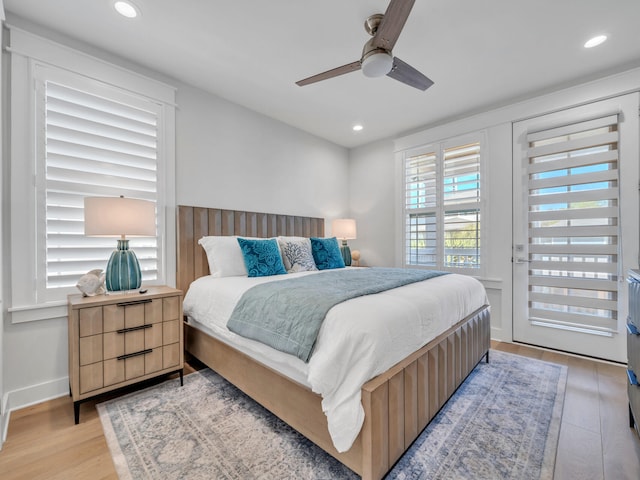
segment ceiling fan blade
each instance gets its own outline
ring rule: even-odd
[[[386,75],[392,78],[408,85],[424,91],[435,83],[423,74],[405,62],[394,56],[392,70]]]
[[[319,74],[314,75],[312,76],[296,82],[297,85],[302,86],[317,82],[345,74],[355,71],[360,70],[361,66],[361,61],[359,60],[349,64],[338,67]]]
[[[380,24],[373,38],[373,44],[375,47],[382,48],[388,51],[392,50],[405,24],[415,2],[415,0],[391,0]]]

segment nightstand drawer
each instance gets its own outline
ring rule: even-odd
[[[163,328],[161,323],[155,324],[148,324],[137,327],[133,327],[134,330],[123,329],[115,332],[108,332],[102,335],[104,343],[103,352],[104,350],[104,359],[109,359],[124,355],[138,352],[146,349],[150,349],[162,346],[162,336]]]
[[[79,320],[79,336],[82,337],[100,334],[103,332],[103,326],[102,307],[95,307],[91,308],[84,308],[80,311]]]
[[[125,379],[129,380],[144,376],[145,372],[145,362],[144,355],[139,355],[134,357],[128,358],[124,360],[125,364]]]
[[[145,323],[149,324],[152,323],[158,323],[163,321],[163,299],[153,299],[152,302],[145,304]]]
[[[156,323],[158,324],[153,324],[152,328],[149,328],[144,331],[145,335],[145,348],[152,348],[161,347],[163,343],[163,323]]]
[[[80,393],[83,394],[103,387],[103,362],[99,362],[80,367]]]
[[[169,368],[180,365],[181,351],[181,345],[178,343],[170,345],[165,345],[163,348],[163,369]]]
[[[125,362],[116,358],[112,358],[104,361],[104,386],[106,387],[126,381],[125,380]]]
[[[146,375],[154,373],[163,369],[162,354],[164,350],[160,347],[139,355],[127,358],[114,358],[104,361],[104,385],[105,387]]]
[[[124,334],[124,355],[134,354],[145,350],[145,345],[144,340],[145,338],[144,331],[140,330],[128,332]]]
[[[102,361],[103,357],[103,335],[91,335],[93,336],[81,337],[79,340],[79,353],[80,365],[82,366]]]
[[[180,302],[182,298],[178,296],[163,298],[163,321],[176,320],[181,320],[181,306]]]
[[[120,308],[124,308],[125,322],[125,329],[135,328],[141,326],[145,324],[145,304],[139,303],[141,304],[130,305]]]
[[[166,345],[178,342],[180,338],[180,329],[181,325],[179,320],[173,320],[171,321],[166,321],[162,323],[163,331],[163,344]]]
[[[154,372],[159,371],[163,369],[163,349],[161,346],[153,349],[153,351],[145,355],[145,374],[150,374]]]
[[[103,332],[111,332],[125,328],[124,327],[124,308],[118,306],[114,304],[112,305],[106,305],[102,307],[103,311]]]

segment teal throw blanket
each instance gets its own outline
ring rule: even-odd
[[[359,268],[357,269],[339,269],[301,277],[271,282],[254,286],[244,293],[234,310],[227,324],[228,329],[240,335],[259,341],[276,349],[296,356],[306,362],[309,362],[319,330],[328,311],[337,304],[356,297],[373,294],[446,274],[448,272],[389,268]]]

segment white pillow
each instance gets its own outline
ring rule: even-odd
[[[312,253],[310,238],[298,237],[278,237],[278,241],[284,265],[288,273],[307,271],[315,271],[317,268]]]
[[[213,277],[246,276],[248,275],[241,249],[237,240],[238,236],[206,236],[201,238],[198,242],[204,249],[206,253],[210,271],[210,273]]]

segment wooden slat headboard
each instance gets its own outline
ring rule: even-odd
[[[320,218],[261,213],[190,206],[177,206],[177,273],[176,278],[177,288],[185,292],[192,281],[202,276],[209,274],[208,262],[203,248],[197,243],[202,236],[222,236],[235,235],[267,238],[280,235],[285,236],[324,237],[324,219]]]

